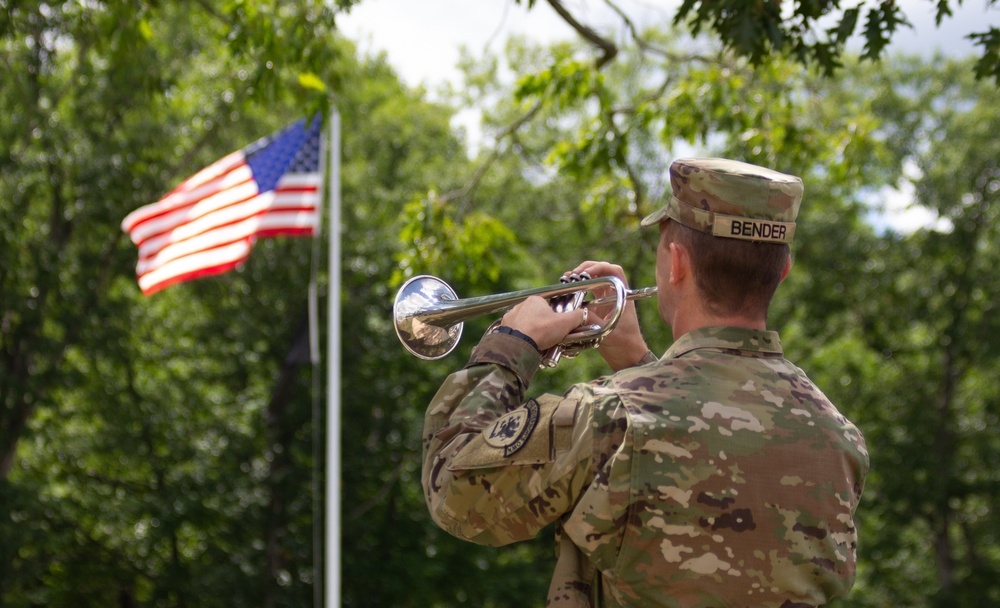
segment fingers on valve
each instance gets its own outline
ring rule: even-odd
[[[557,312],[568,312],[578,308],[583,299],[583,293],[579,292],[553,298],[549,301],[553,310]],[[566,272],[560,278],[560,283],[567,284],[592,278],[589,273],[584,272],[580,273],[572,272]]]

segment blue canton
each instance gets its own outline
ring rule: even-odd
[[[287,172],[317,172],[319,165],[319,145],[321,120],[317,115],[308,130],[305,127],[305,119],[301,119],[273,137],[266,137],[245,148],[246,160],[258,185],[258,192],[266,192],[274,189],[279,179]]]

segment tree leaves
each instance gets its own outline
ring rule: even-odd
[[[893,35],[900,26],[912,27],[910,23],[906,20],[905,16],[895,2],[881,2],[876,6],[869,9],[867,13],[863,34],[865,39],[863,57],[867,59],[875,59],[881,56],[883,50],[889,43]]]
[[[975,67],[976,78],[984,79],[992,76],[995,84],[1000,85],[1000,29],[993,27],[984,32],[970,34],[966,37],[973,40],[976,45],[983,47],[983,54],[977,61]]]
[[[450,275],[455,280],[470,284],[495,283],[500,279],[501,269],[511,263],[517,243],[515,236],[505,224],[484,213],[474,211],[456,218],[456,207],[438,199],[432,193],[427,197],[413,200],[403,210],[404,223],[399,233],[400,248],[399,265],[391,281],[396,285],[417,274]]]

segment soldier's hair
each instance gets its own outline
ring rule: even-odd
[[[769,306],[778,285],[790,254],[789,245],[782,243],[766,243],[719,237],[689,228],[675,221],[669,221],[663,236],[667,241],[680,243],[689,251],[694,272],[695,284],[702,295],[710,312],[722,316],[741,315],[766,317]]]

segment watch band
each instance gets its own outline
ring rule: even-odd
[[[537,351],[539,350],[537,345],[531,337],[517,330],[507,326],[499,326],[494,331],[494,333],[500,333],[510,335],[525,341]]]

